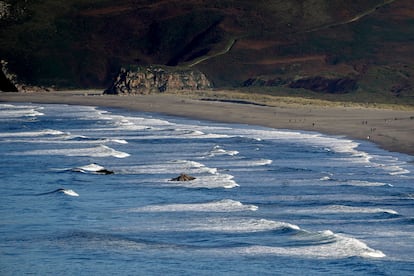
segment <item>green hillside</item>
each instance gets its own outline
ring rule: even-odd
[[[322,97],[363,98],[367,100],[378,99],[383,101],[414,102],[414,54],[414,2],[407,0],[348,0],[280,0],[268,1],[232,0],[212,1],[206,0],[182,1],[174,0],[144,1],[122,0],[117,1],[101,0],[42,0],[36,1],[6,0],[0,2],[0,58],[8,62],[9,70],[17,74],[20,80],[33,85],[55,85],[60,88],[77,87],[107,87],[122,66],[156,64],[175,66],[194,67],[204,72],[216,87],[242,87],[246,90],[270,93],[291,94],[299,93],[312,97],[319,97],[320,93],[335,94]],[[353,86],[342,85],[350,79],[357,84]]]

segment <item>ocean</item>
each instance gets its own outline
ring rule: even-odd
[[[414,275],[414,171],[413,156],[385,151],[367,141],[357,141],[342,137],[302,131],[281,130],[249,125],[220,123],[101,107],[21,103],[0,103],[0,275],[312,275]],[[190,181],[171,181],[182,173],[196,178]]]

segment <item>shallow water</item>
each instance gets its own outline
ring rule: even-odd
[[[19,104],[0,104],[0,152],[2,163],[0,170],[0,275],[39,274],[71,275],[76,274],[119,275],[209,275],[213,274],[240,275],[319,275],[410,275],[414,270],[414,169],[411,156],[384,151],[369,143],[315,133],[273,129],[247,125],[223,124],[105,108],[59,105]],[[193,181],[181,182],[169,181],[182,172],[197,178]],[[111,174],[99,173],[102,168],[115,173]]]

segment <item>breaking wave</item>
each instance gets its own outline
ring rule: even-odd
[[[100,146],[89,148],[65,149],[53,149],[35,150],[16,153],[13,153],[13,155],[53,155],[74,156],[78,156],[101,157],[108,157],[125,158],[130,156],[128,153],[117,151],[107,146],[103,145],[98,145]]]
[[[186,211],[197,212],[230,212],[251,211],[255,211],[259,208],[254,205],[246,205],[241,203],[241,202],[229,199],[225,199],[223,200],[205,203],[199,203],[177,204],[153,205],[130,209],[127,211],[132,212],[182,212]]]

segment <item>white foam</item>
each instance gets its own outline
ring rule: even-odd
[[[347,185],[363,187],[368,187],[385,186],[393,186],[391,185],[386,183],[380,182],[374,182],[358,180],[351,180],[346,182]]]
[[[215,146],[214,146],[212,150],[209,151],[208,156],[211,157],[227,155],[232,156],[237,155],[239,152],[235,150],[226,150],[221,147],[222,146],[217,145]]]
[[[102,166],[98,165],[94,163],[91,163],[93,164],[86,165],[78,168],[78,169],[89,172],[96,172],[98,171],[106,169]]]
[[[267,159],[260,159],[256,160],[250,161],[251,166],[262,166],[269,165],[273,163],[273,160]]]
[[[181,212],[185,211],[200,212],[228,212],[251,211],[255,211],[259,208],[254,205],[245,205],[240,202],[229,199],[224,199],[224,200],[205,203],[200,203],[178,204],[156,205],[152,205],[138,208],[134,208],[129,210],[131,212]]]
[[[120,144],[128,144],[128,142],[124,139],[110,139],[107,141]]]
[[[361,207],[341,205],[330,205],[328,206],[324,206],[320,208],[310,208],[299,210],[293,210],[292,213],[301,214],[328,214],[351,213],[363,213],[368,214],[385,213],[394,215],[398,215],[398,212],[394,210],[390,209],[377,208],[365,207]]]
[[[168,126],[175,125],[175,124],[163,119],[159,119],[148,117],[124,117],[124,119],[126,119],[132,122],[137,125],[157,126],[159,127],[162,126]]]
[[[327,151],[344,154],[343,156],[337,159],[341,161],[346,161],[367,166],[368,167],[373,167],[383,169],[391,175],[402,175],[411,173],[411,171],[403,167],[406,163],[393,156],[381,155],[374,155],[358,149],[361,145],[358,142],[340,137],[325,136],[321,134],[304,132],[286,131],[274,130],[268,129],[270,130],[257,130],[247,131],[243,134],[248,137],[275,140],[282,140],[289,141],[294,143],[311,145],[317,147],[322,147]]]
[[[168,121],[167,120],[150,118],[129,116],[117,115],[107,112],[100,115],[100,119],[108,120],[113,121],[113,125],[120,129],[127,130],[142,130],[148,128],[159,127],[163,127],[170,126],[175,124]]]
[[[387,172],[391,175],[398,175],[409,174],[411,171],[403,167],[407,165],[407,163],[405,162],[400,160],[396,157],[395,156],[383,155],[373,155],[374,160],[371,165],[371,167],[379,168]]]
[[[4,138],[15,137],[36,137],[52,135],[55,136],[64,135],[67,133],[58,130],[48,129],[44,129],[46,130],[35,131],[15,132],[0,133],[0,137]]]
[[[281,230],[285,229],[296,230],[300,230],[300,228],[296,225],[284,222],[261,219],[239,218],[206,218],[205,220],[197,222],[190,223],[189,227],[190,231],[207,231],[222,232],[241,233],[264,232],[262,231]]]
[[[337,139],[329,137],[324,137],[321,141],[329,141],[329,139],[334,139],[338,142],[333,142],[333,145],[331,144],[330,148],[339,153],[346,153],[350,154],[350,157],[340,158],[341,161],[346,160],[358,164],[358,163],[363,164],[368,167],[380,168],[387,172],[391,175],[398,175],[407,174],[411,172],[401,166],[407,163],[397,160],[399,159],[395,157],[391,156],[380,156],[371,154],[357,149],[360,144],[354,141],[345,139]]]
[[[0,108],[3,109],[12,108],[14,108],[17,107],[11,104],[0,104]]]
[[[322,237],[321,241],[325,240],[328,242],[322,242],[315,245],[301,246],[275,247],[269,246],[253,246],[240,249],[241,253],[251,255],[256,255],[271,254],[285,256],[291,256],[307,258],[338,259],[353,257],[374,258],[382,258],[387,256],[383,252],[370,248],[363,242],[357,239],[341,234],[335,234],[331,231],[327,230],[316,233]]]
[[[37,111],[42,109],[42,108],[35,106],[26,106],[22,105],[18,106],[7,104],[0,104],[0,119],[13,119],[25,117],[31,117],[42,116],[45,114],[44,113]]]
[[[189,188],[208,188],[206,189],[223,188],[230,189],[240,186],[233,180],[233,176],[228,174],[215,174],[213,175],[197,176],[196,180],[186,181],[174,181],[166,180],[168,185],[172,185]]]
[[[51,133],[47,134],[43,133],[34,133],[28,132],[21,135],[18,133],[7,133],[4,135],[0,133],[0,138],[6,138],[1,142],[11,142],[16,143],[18,142],[23,143],[27,143],[46,144],[44,143],[53,144],[102,144],[107,143],[124,144],[128,144],[127,140],[121,139],[97,139],[89,138],[85,136],[81,135],[72,135],[69,133]],[[50,137],[47,135],[52,135]]]
[[[230,162],[226,161],[218,161],[214,163],[219,164],[220,164],[220,166],[226,168],[224,167],[231,166],[233,171],[235,167],[238,167],[242,169],[247,169],[247,167],[257,167],[269,165],[273,163],[273,160],[267,159],[251,159],[253,160],[245,159],[235,159]]]
[[[251,130],[247,129],[240,132],[241,136],[262,140],[277,140],[288,141],[293,143],[302,144],[313,146],[318,148],[322,148],[326,151],[344,154],[343,155],[343,159],[350,161],[354,163],[368,164],[371,162],[372,156],[366,152],[357,149],[361,144],[352,140],[341,137],[335,137],[323,135],[323,134],[307,132],[283,130],[263,129]]]
[[[389,174],[392,175],[396,175],[409,174],[410,172],[410,171],[399,166],[395,165],[394,166],[390,166],[384,167],[384,170],[389,171]]]
[[[164,163],[156,164],[152,164],[133,166],[125,166],[119,169],[120,173],[129,174],[147,174],[149,173],[154,174],[177,173],[198,174],[206,173],[211,174],[217,174],[217,168],[212,168],[208,167],[201,163],[195,161],[185,160],[171,160],[173,161],[168,161]]]
[[[52,155],[75,156],[80,156],[101,157],[110,157],[110,156],[118,158],[124,158],[130,156],[128,153],[117,151],[111,148],[104,145],[98,145],[100,146],[89,148],[65,149],[53,149],[35,150],[16,153],[12,153],[12,155]]]
[[[144,140],[165,139],[186,139],[184,138],[191,139],[213,139],[226,138],[230,137],[228,135],[216,134],[209,133],[205,134],[200,134],[199,132],[195,131],[191,131],[186,134],[173,132],[172,132],[168,135],[153,135],[135,136],[131,136],[128,138],[132,139],[137,140]]]
[[[80,195],[73,190],[71,189],[63,189],[62,192],[67,195],[77,197]]]
[[[176,186],[190,188],[205,188],[209,189],[218,188],[232,188],[240,186],[233,180],[233,175],[219,173],[217,168],[210,168],[199,162],[188,160],[174,160],[163,163],[157,164],[150,164],[134,166],[125,166],[117,168],[118,174],[168,174],[172,177],[164,180],[164,184],[170,186]],[[189,174],[197,179],[190,181],[170,181],[170,179],[180,174],[181,173]]]

